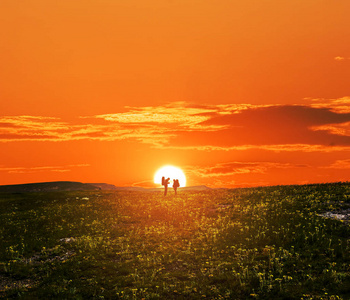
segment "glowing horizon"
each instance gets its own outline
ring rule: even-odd
[[[166,178],[170,178],[170,181],[169,186],[172,186],[173,182],[174,179],[178,179],[180,184],[180,187],[186,187],[186,177],[183,171],[178,167],[177,167],[170,165],[165,165],[157,170],[154,176],[154,183],[157,184],[162,185],[162,179],[163,175]]]

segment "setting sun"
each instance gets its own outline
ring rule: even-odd
[[[172,185],[173,179],[178,179],[180,184],[180,187],[185,187],[186,185],[186,177],[184,173],[180,168],[168,165],[164,166],[157,171],[154,176],[154,183],[159,184],[161,184],[163,175],[166,178],[170,178],[170,185]]]

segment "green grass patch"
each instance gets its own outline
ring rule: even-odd
[[[31,299],[231,299],[350,299],[350,227],[345,222],[319,217],[320,213],[350,206],[350,185],[346,183],[329,184],[297,186],[284,186],[198,192],[180,192],[177,197],[170,195],[164,198],[161,193],[84,191],[80,192],[64,192],[9,194],[0,194],[0,297]]]

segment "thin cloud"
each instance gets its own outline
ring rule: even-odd
[[[287,163],[265,162],[227,162],[225,163],[219,163],[213,166],[197,166],[188,168],[187,172],[199,177],[217,177],[239,175],[243,174],[258,173],[263,174],[272,169],[286,169],[307,167],[307,165],[298,165]]]
[[[205,126],[201,124],[210,118],[210,114],[222,112],[222,109],[214,106],[196,107],[185,106],[184,102],[177,102],[165,106],[153,107],[127,107],[130,109],[128,112],[112,114],[98,115],[94,118],[104,119],[103,120],[119,124],[138,124],[142,126],[155,124],[159,128],[165,131],[170,128],[174,128],[185,129],[191,131],[201,130],[210,131],[215,131],[225,126]]]
[[[11,173],[22,174],[30,173],[49,172],[68,172],[75,168],[88,167],[91,165],[89,164],[71,164],[73,165],[55,166],[47,166],[27,167],[0,167],[0,172],[3,172],[11,174]]]
[[[235,151],[258,150],[263,150],[270,151],[278,153],[279,152],[331,152],[350,151],[350,146],[319,145],[299,144],[275,144],[273,145],[245,145],[226,147],[221,147],[208,145],[200,146],[165,146],[160,145],[159,148],[166,149],[191,150],[210,151]]]
[[[317,108],[324,108],[329,110],[333,112],[343,114],[350,113],[350,96],[346,96],[344,97],[331,99],[323,98],[306,98],[304,99],[310,102],[311,102],[310,107]]]
[[[337,135],[330,132],[318,132],[312,129],[316,126],[321,126],[329,124],[342,124],[350,121],[350,114],[341,114],[333,112],[327,109],[302,106],[274,106],[272,107],[256,108],[243,111],[238,114],[233,114],[213,117],[204,122],[202,125],[217,125],[225,127],[215,132],[206,132],[202,131],[194,132],[180,132],[172,141],[172,146],[193,147],[213,147],[230,149],[233,147],[246,147],[246,145],[253,145],[253,147],[283,145],[309,145],[313,147],[316,145],[331,146],[339,146],[346,147],[350,146],[350,138],[346,136]]]
[[[332,164],[328,166],[324,167],[320,167],[322,168],[329,169],[342,169],[340,170],[346,169],[350,169],[350,159],[346,159],[344,160],[337,160]]]
[[[0,141],[4,142],[23,141],[57,141],[64,140],[64,136],[72,130],[72,126],[65,122],[63,122],[58,118],[51,117],[33,116],[5,116],[0,118],[0,124],[7,124],[7,126],[0,126]]]
[[[167,149],[192,149],[204,151],[222,151],[260,149],[277,152],[281,151],[301,151],[305,152],[322,151],[348,151],[350,146],[350,97],[344,97],[327,102],[323,99],[312,99],[310,105],[262,105],[240,104],[210,105],[195,105],[182,102],[176,102],[161,106],[147,107],[127,107],[125,112],[80,117],[74,121],[67,122],[59,118],[34,116],[10,116],[0,117],[0,142],[33,141],[77,141],[81,140],[104,141],[134,141],[147,144],[154,148]]]
[[[126,107],[128,112],[90,116],[83,116],[79,119],[86,121],[82,124],[74,124],[65,122],[58,118],[37,116],[5,116],[0,118],[0,141],[4,142],[27,141],[62,141],[81,140],[88,139],[93,140],[110,141],[132,139],[145,143],[157,145],[169,143],[170,138],[176,136],[175,132],[180,130],[191,131],[216,131],[225,128],[225,125],[203,125],[203,122],[210,119],[211,115],[215,115],[237,113],[241,111],[252,107],[252,105],[244,104],[239,105],[197,106],[186,105],[184,102],[176,102],[164,106],[152,107]]]
[[[331,124],[319,126],[311,127],[312,130],[317,131],[326,131],[333,135],[345,136],[349,136],[350,138],[350,122],[345,122],[347,123],[335,124]]]
[[[350,57],[337,56],[333,58],[335,59],[333,60],[339,61],[350,60]]]
[[[154,187],[152,188],[156,187],[159,187],[159,185],[154,184],[153,180],[143,180],[145,181],[136,182],[131,184],[132,187],[140,187],[147,188]]]

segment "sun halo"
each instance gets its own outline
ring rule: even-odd
[[[185,187],[186,185],[186,177],[183,171],[179,168],[174,166],[168,165],[166,165],[157,170],[154,176],[154,183],[162,185],[161,184],[163,175],[166,178],[170,178],[170,185],[172,185],[173,179],[178,179],[179,181],[180,187]]]

